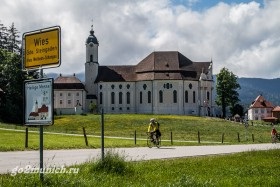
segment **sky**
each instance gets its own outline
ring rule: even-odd
[[[13,24],[19,30],[21,38],[23,33],[57,25],[61,27],[61,66],[44,70],[45,73],[52,72],[56,73],[69,74],[84,72],[85,56],[85,43],[92,25],[96,36],[99,42],[99,65],[135,65],[151,53],[155,51],[178,51],[194,62],[213,61],[213,73],[217,74],[225,67],[239,77],[253,77],[270,79],[275,78],[280,78],[280,0],[226,0],[222,1],[212,0],[83,0],[1,0],[0,13],[0,22],[6,26]]]

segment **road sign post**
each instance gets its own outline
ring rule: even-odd
[[[40,70],[40,79],[28,81],[24,81],[24,92],[25,96],[24,109],[24,125],[35,125],[40,127],[40,171],[40,180],[43,181],[44,179],[43,156],[43,126],[48,125],[52,125],[54,116],[53,115],[53,79],[43,79],[43,68],[47,68],[56,67],[60,66],[61,60],[61,30],[59,26],[54,27],[46,28],[29,32],[23,34],[23,48],[22,52],[23,56],[22,61],[22,70],[36,69]]]

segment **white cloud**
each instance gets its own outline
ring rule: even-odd
[[[280,25],[279,17],[280,1],[276,0],[265,1],[263,6],[255,2],[235,4],[218,3],[214,6],[200,11],[192,10],[191,5],[196,4],[197,0],[185,1],[186,6],[175,4],[170,0],[148,1],[150,0],[132,1],[127,0],[109,1],[87,0],[80,1],[52,0],[35,1],[31,0],[3,0],[0,9],[0,21],[7,26],[13,22],[21,33],[55,25],[60,25],[62,29],[62,63],[61,67],[48,70],[53,72],[76,73],[84,71],[85,53],[85,41],[89,34],[92,18],[95,34],[99,41],[99,64],[105,65],[136,64],[154,50],[178,50],[193,61],[209,61],[212,57],[214,64],[214,73],[218,73],[222,67],[226,67],[238,76],[271,78],[280,77],[280,70],[278,66],[280,55],[280,49],[279,45],[280,35],[279,31]]]

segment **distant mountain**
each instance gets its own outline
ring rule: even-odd
[[[274,79],[251,78],[238,78],[238,82],[241,88],[238,92],[241,105],[245,107],[244,109],[245,109],[250,106],[251,103],[255,100],[258,95],[262,94],[266,100],[270,101],[274,106],[280,105],[280,78]],[[215,99],[216,97],[216,87],[215,86],[213,93]],[[215,85],[217,83],[216,78],[216,76],[214,76]]]
[[[275,79],[271,79],[251,78],[238,78],[238,83],[240,84],[241,88],[239,91],[239,97],[241,101],[241,103],[249,106],[254,100],[258,95],[262,94],[266,100],[270,101],[273,105],[280,105],[280,78]]]
[[[251,78],[250,78],[238,78],[238,83],[240,84],[241,88],[242,89],[238,90],[239,96],[240,101],[243,106],[247,107],[251,106],[250,105],[258,95],[262,94],[266,100],[270,101],[273,105],[277,106],[278,104],[280,107],[280,78],[274,79]],[[85,75],[82,71],[82,73],[78,73],[74,75],[81,80],[83,82],[85,82]],[[59,74],[53,73],[48,73],[47,76],[55,79],[55,78],[59,76]],[[216,97],[216,87],[215,86],[213,93],[215,99]],[[63,76],[73,76],[73,74],[63,74]],[[216,82],[216,76],[214,76],[214,80],[216,84],[217,80]]]

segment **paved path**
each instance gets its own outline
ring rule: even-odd
[[[226,145],[204,146],[177,146],[171,147],[151,148],[144,147],[132,148],[117,148],[111,149],[117,152],[123,154],[128,161],[134,161],[154,159],[161,159],[181,157],[201,156],[206,155],[221,154],[225,154],[256,150],[280,149],[280,144],[252,144],[248,145]],[[73,150],[44,150],[44,167],[46,168],[56,166],[56,167],[67,166],[83,163],[90,160],[100,158],[101,154],[101,149],[75,149]],[[15,151],[13,152],[0,152],[0,174],[11,172],[16,167],[20,168],[24,168],[29,165],[33,167],[39,167],[39,151]]]

